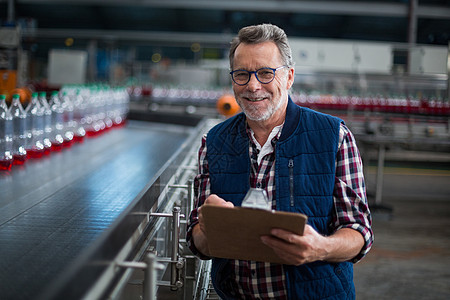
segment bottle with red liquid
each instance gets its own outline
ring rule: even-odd
[[[106,115],[105,107],[106,103],[106,98],[105,87],[101,86],[97,86],[96,97],[95,105],[96,109],[96,117],[95,117],[98,130],[96,129],[97,133],[101,133],[106,129],[106,125],[105,121]]]
[[[113,105],[112,109],[113,121],[114,126],[121,126],[119,125],[123,122],[121,114],[121,102],[122,98],[121,97],[121,93],[119,88],[116,88],[113,93]]]
[[[89,137],[94,136],[96,131],[95,130],[95,99],[94,94],[92,86],[91,88],[86,88],[82,90],[83,96],[84,101],[86,105],[84,116],[84,128],[86,132],[86,136]]]
[[[75,128],[74,129],[74,141],[79,142],[83,142],[84,138],[86,135],[86,131],[85,129],[87,121],[86,118],[87,105],[86,102],[81,94],[80,89],[77,89],[73,97],[74,117]]]
[[[104,104],[104,122],[106,127],[105,129],[107,130],[113,127],[114,123],[113,122],[114,114],[113,110],[114,106],[114,91],[110,88],[103,90]]]
[[[30,100],[26,106],[24,108],[23,106],[26,117],[26,129],[25,134],[26,138],[25,149],[27,152],[27,159],[30,158],[30,154],[29,151],[32,151],[33,141],[32,136],[33,122],[31,114],[29,112],[31,102],[31,98]]]
[[[87,117],[89,121],[88,122],[86,130],[86,135],[90,137],[96,136],[100,134],[106,127],[106,126],[103,120],[103,111],[104,99],[99,91],[99,87],[96,86],[89,89],[89,96],[88,101],[89,113]]]
[[[115,116],[113,121],[115,126],[121,126],[125,125],[127,116],[129,109],[129,96],[128,91],[124,88],[117,88],[115,92],[115,103],[114,116]]]
[[[64,142],[63,133],[64,135],[64,110],[58,96],[58,91],[52,91],[49,103],[51,111],[52,119],[52,133],[50,136],[50,140],[52,144],[52,151],[58,151],[62,150]]]
[[[13,126],[13,120],[6,103],[6,99],[5,95],[0,95],[0,171],[10,171],[13,163],[12,148]]]
[[[26,114],[21,104],[20,99],[20,95],[14,93],[10,109],[10,113],[13,119],[13,149],[12,153],[13,157],[13,165],[20,165],[24,164],[27,159],[26,144],[27,144],[26,127],[27,123]]]
[[[31,129],[32,135],[30,148],[27,151],[28,158],[39,158],[43,156],[44,152],[44,111],[38,99],[38,93],[33,93],[29,104],[26,109],[27,116]]]
[[[51,110],[46,98],[46,92],[41,92],[38,94],[38,98],[40,105],[41,105],[43,110],[44,126],[44,134],[43,138],[44,146],[44,154],[48,154],[51,152],[52,148],[52,144],[51,140],[53,128],[52,123],[52,110]]]
[[[63,109],[63,115],[64,129],[63,138],[64,142],[63,143],[64,147],[70,147],[74,141],[74,130],[76,126],[74,119],[74,108],[72,103],[68,95],[67,96],[67,92],[63,92],[61,97],[60,99],[61,105]]]

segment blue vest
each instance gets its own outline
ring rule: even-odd
[[[297,106],[289,99],[285,122],[280,138],[275,147],[275,180],[276,192],[275,196],[277,210],[303,213],[308,216],[308,224],[324,235],[330,235],[331,214],[334,208],[333,201],[333,194],[335,179],[335,162],[338,146],[340,119]],[[250,186],[249,182],[251,166],[249,155],[249,140],[246,130],[245,115],[242,113],[212,128],[207,135],[207,159],[210,173],[211,193],[216,194],[239,207]],[[316,262],[299,266],[284,265],[288,295],[290,299],[355,299],[353,280],[353,266],[350,262],[337,263]],[[229,261],[225,259],[213,258],[212,280],[217,293],[224,299],[234,299],[228,295],[224,283],[231,270],[225,267]]]

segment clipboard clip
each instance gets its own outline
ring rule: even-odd
[[[253,208],[271,211],[272,209],[272,205],[269,200],[267,194],[265,190],[260,188],[250,188],[243,200],[241,205],[242,207]]]

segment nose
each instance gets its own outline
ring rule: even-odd
[[[257,80],[256,75],[256,74],[252,73],[254,74],[250,74],[250,79],[248,83],[247,84],[247,89],[252,92],[253,92],[260,89],[261,87],[261,83]]]

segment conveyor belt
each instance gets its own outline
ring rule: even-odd
[[[41,159],[29,161],[21,168],[15,168],[8,174],[0,173],[0,299],[34,299],[57,292],[67,282],[69,273],[77,273],[79,278],[73,279],[72,296],[78,297],[75,291],[85,288],[86,282],[92,281],[101,269],[92,267],[88,270],[80,271],[80,264],[84,264],[88,257],[103,260],[113,256],[114,243],[125,238],[134,228],[119,227],[129,212],[143,197],[143,190],[150,182],[155,181],[166,163],[181,147],[186,141],[190,129],[186,127],[142,122],[129,122],[125,128],[115,129],[98,137],[89,139],[83,143]],[[147,210],[153,203],[146,203]],[[156,201],[153,197],[148,201]]]

